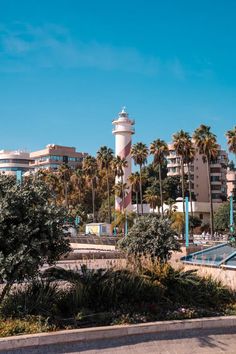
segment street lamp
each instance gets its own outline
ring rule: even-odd
[[[230,199],[230,231],[233,235],[234,229],[234,220],[233,213],[234,215],[233,204],[233,195],[231,192]]]

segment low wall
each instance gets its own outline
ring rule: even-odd
[[[236,290],[236,270],[234,270],[222,268],[211,267],[207,266],[197,265],[183,264],[184,268],[184,270],[187,270],[196,269],[198,274],[201,276],[212,276],[212,278],[218,281],[220,281],[225,285],[229,287],[234,290]]]

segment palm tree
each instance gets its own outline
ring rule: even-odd
[[[154,209],[157,207],[160,202],[160,198],[157,194],[155,190],[152,188],[148,188],[145,193],[144,196],[144,200],[149,204],[151,205],[149,206],[153,209],[153,213],[154,213]]]
[[[60,177],[63,183],[64,199],[66,208],[68,208],[68,183],[70,180],[72,172],[69,166],[63,163],[59,168],[58,171],[59,179]]]
[[[74,189],[78,191],[78,203],[81,204],[81,200],[82,192],[84,188],[85,180],[85,176],[84,171],[80,168],[79,168],[75,170],[71,177],[71,181],[73,185]]]
[[[232,130],[228,130],[226,133],[228,148],[229,148],[229,152],[233,153],[235,156],[236,159],[236,125]]]
[[[131,174],[128,179],[129,182],[131,186],[132,190],[135,194],[136,200],[137,209],[137,213],[139,216],[138,201],[139,184],[140,182],[140,176],[138,172],[134,172],[136,173],[131,173]]]
[[[101,169],[105,169],[106,173],[107,192],[108,198],[108,203],[109,223],[111,223],[111,215],[110,196],[110,185],[109,181],[110,171],[111,164],[113,160],[113,150],[105,146],[102,146],[97,153],[97,159]]]
[[[92,195],[92,202],[93,218],[93,222],[95,222],[95,181],[97,173],[97,169],[98,169],[96,158],[93,157],[89,155],[85,157],[83,161],[83,168],[84,172],[88,179],[91,185]]]
[[[119,182],[115,184],[113,188],[113,190],[115,194],[115,196],[117,196],[122,199],[122,210],[120,205],[120,207],[119,212],[123,214],[124,216],[125,217],[121,219],[124,221],[123,225],[124,237],[125,235],[125,228],[126,212],[124,212],[124,199],[128,193],[129,187],[127,184],[120,181],[117,181]],[[115,219],[116,219],[117,212],[116,214],[115,212]],[[114,221],[115,223],[117,222],[116,220]]]
[[[216,137],[211,131],[209,126],[201,125],[200,126],[200,127],[196,129],[193,135],[193,138],[195,142],[200,154],[202,155],[203,159],[207,166],[208,184],[209,191],[210,211],[210,218],[211,236],[213,236],[214,230],[213,207],[212,196],[211,185],[210,168],[210,164],[217,158],[218,154],[218,146],[216,141]]]
[[[194,161],[196,152],[192,139],[188,133],[186,132],[185,146],[184,153],[184,164],[188,165],[187,166],[188,176],[189,197],[190,201],[190,209],[191,215],[193,218],[193,213],[192,196],[191,177],[191,173],[190,169],[191,165]]]
[[[161,168],[163,164],[168,153],[168,146],[164,140],[158,139],[154,141],[153,141],[150,146],[150,154],[154,155],[154,159],[153,162],[154,166],[158,166],[159,170],[159,177],[160,193],[161,209],[162,215],[163,217],[163,200],[162,183]]]
[[[121,156],[117,156],[113,159],[112,164],[112,166],[114,170],[115,175],[121,183],[121,187],[123,188],[124,184],[123,178],[124,176],[124,167],[125,169],[128,165],[128,163],[126,159],[124,158],[119,157]],[[124,199],[125,197],[124,188],[122,192],[121,198],[122,200],[122,211],[124,211]]]
[[[180,158],[181,168],[181,172],[182,192],[182,199],[183,207],[184,221],[185,219],[185,203],[184,199],[185,195],[184,180],[184,174],[185,176],[184,169],[184,160],[185,156],[186,138],[186,134],[189,134],[181,130],[180,131],[174,134],[173,135],[173,145],[176,152],[177,159],[178,158]],[[183,226],[183,230],[184,232],[184,228]]]
[[[131,155],[134,161],[135,165],[139,165],[140,169],[140,193],[141,211],[141,212],[143,216],[143,208],[142,189],[142,167],[146,164],[149,151],[148,153],[148,147],[144,144],[140,142],[135,144],[134,144],[131,149]]]

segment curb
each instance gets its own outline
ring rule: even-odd
[[[35,334],[31,334],[0,338],[0,351],[5,350],[20,349],[28,347],[57,344],[63,343],[78,342],[94,340],[114,338],[117,337],[142,334],[155,333],[161,333],[165,332],[201,329],[228,328],[236,327],[236,316],[226,316],[222,317],[218,317],[195,319],[185,320],[163,321],[154,322],[130,325],[119,325],[113,326],[95,327],[83,329],[67,330],[52,332]]]

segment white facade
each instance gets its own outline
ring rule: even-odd
[[[133,126],[134,124],[134,120],[129,119],[128,113],[126,111],[124,107],[119,114],[118,119],[113,120],[112,124],[115,126],[112,132],[115,137],[115,155],[126,159],[128,167],[124,168],[124,172],[123,181],[129,186],[128,178],[132,172],[131,150],[132,140],[132,134],[134,134],[134,130]],[[132,206],[132,201],[131,188],[129,188],[126,196],[125,197],[124,204],[123,208],[131,212]],[[116,210],[122,210],[122,200],[118,197],[116,197],[115,204]],[[115,180],[118,182],[118,179]]]
[[[0,150],[0,173],[3,173],[9,175],[16,175],[19,170],[22,174],[23,174],[31,170],[30,165],[29,165],[31,160],[30,156],[28,152],[18,150],[16,151]]]

